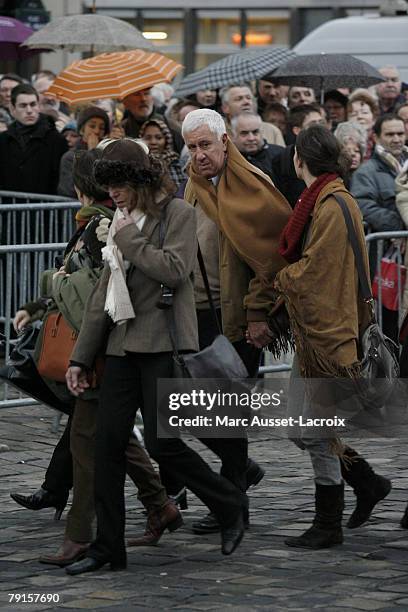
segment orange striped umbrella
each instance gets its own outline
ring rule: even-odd
[[[170,82],[177,72],[182,69],[182,65],[158,53],[151,53],[140,50],[123,52],[106,53],[87,59],[75,62],[59,74],[47,93],[70,104],[88,101],[99,98],[115,98],[122,99],[130,94],[150,87],[161,82]]]

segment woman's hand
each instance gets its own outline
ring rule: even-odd
[[[106,218],[101,219],[101,220],[96,228],[96,234],[98,241],[106,244],[107,242],[107,238],[109,233],[109,229],[111,224],[111,220],[107,218]]]
[[[96,134],[92,133],[88,135],[86,143],[89,151],[96,148],[100,141],[99,137]]]
[[[31,320],[31,317],[27,310],[22,309],[22,310],[17,311],[14,318],[13,323],[14,328],[16,332],[20,332],[23,328],[29,324]]]
[[[266,321],[253,321],[248,323],[248,328],[246,334],[247,343],[252,344],[257,348],[262,348],[270,343],[274,339],[274,335],[272,331],[269,327]]]
[[[61,276],[68,276],[70,275],[66,273],[65,268],[63,265],[57,272],[53,274],[53,281],[56,277]]]
[[[124,227],[128,225],[131,225],[135,223],[129,213],[127,208],[122,208],[121,211],[123,215],[123,217],[119,217],[116,224],[117,228],[118,231]]]
[[[65,376],[68,389],[73,395],[77,397],[85,391],[90,386],[87,379],[87,373],[85,369],[79,366],[70,366],[67,371]]]

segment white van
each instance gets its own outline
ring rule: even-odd
[[[348,17],[329,21],[312,31],[292,49],[299,55],[322,53],[347,53],[367,62],[377,68],[388,65],[395,65],[399,70],[403,81],[408,82],[408,16],[385,16],[373,14],[369,15]]]

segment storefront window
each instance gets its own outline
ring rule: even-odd
[[[241,45],[241,13],[237,10],[198,10],[196,14],[197,22],[197,39],[195,69],[198,70],[219,59],[238,50]],[[166,10],[158,12],[145,10],[143,14],[143,30],[157,47],[164,53],[179,62],[183,62],[183,53],[184,31],[183,11],[176,11]],[[246,46],[256,48],[266,47],[272,44],[289,45],[289,11],[284,10],[254,11],[247,10],[247,27]],[[127,21],[137,26],[137,19],[128,17]]]

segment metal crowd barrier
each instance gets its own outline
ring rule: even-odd
[[[44,270],[54,267],[55,254],[63,254],[66,244],[62,242],[54,243],[10,245],[0,246],[0,259],[5,260],[5,282],[3,286],[4,304],[4,314],[3,319],[5,326],[6,345],[5,350],[7,358],[10,351],[10,325],[16,309],[13,293],[19,296],[18,306],[38,297],[38,281],[41,274]],[[389,232],[373,233],[366,236],[366,241],[369,248],[373,243],[377,243],[377,270],[380,270],[381,260],[384,254],[384,243],[392,239],[403,238],[408,240],[408,231],[399,231],[397,232]],[[33,400],[27,400],[22,397],[10,399],[6,384],[4,396],[0,401],[0,408],[37,403]],[[292,370],[290,362],[263,365],[260,369],[260,374],[267,374],[285,372]],[[377,305],[377,312],[378,320],[382,325],[382,294],[380,281]],[[398,278],[399,308],[399,321],[402,317],[402,296],[403,290],[401,274]],[[402,263],[403,259],[400,245],[395,246],[397,250],[396,263]],[[30,268],[28,260],[32,257],[36,258],[34,267]],[[35,276],[29,283],[29,275],[30,269]],[[69,203],[71,208],[76,208],[78,204]],[[287,361],[291,361],[289,355]]]
[[[371,249],[374,243],[377,247],[376,258],[376,273],[379,279],[378,288],[378,296],[376,300],[376,314],[379,325],[383,328],[383,311],[382,307],[383,281],[381,274],[381,261],[385,254],[385,247],[391,240],[395,240],[393,246],[395,254],[395,262],[398,266],[397,271],[398,323],[399,328],[405,315],[402,302],[404,289],[401,272],[401,267],[404,262],[404,256],[401,250],[401,240],[397,239],[403,239],[404,248],[408,248],[408,230],[402,231],[381,232],[369,233],[366,237],[366,241],[370,255]]]
[[[0,245],[35,245],[68,242],[75,230],[75,212],[80,206],[79,202],[70,201],[63,197],[38,194],[0,191]],[[6,273],[4,252],[0,257],[0,322],[6,322],[5,306],[6,295],[11,296],[12,310],[16,310],[23,303],[27,302],[32,294],[37,293],[41,252],[33,249],[31,256],[26,253],[23,257],[20,252],[12,251],[14,259],[13,265],[15,273],[12,284],[6,286]]]
[[[4,357],[6,362],[10,354],[11,324],[16,311],[12,298],[12,292],[15,288],[17,266],[26,280],[28,275],[23,270],[27,271],[26,260],[34,255],[36,259],[34,282],[26,284],[24,295],[25,299],[20,302],[19,306],[38,297],[39,278],[43,271],[52,268],[54,259],[57,254],[62,255],[67,243],[55,243],[53,244],[19,245],[6,245],[0,246],[0,260],[4,258],[5,268],[5,276],[4,325],[5,346]],[[0,387],[0,408],[37,404],[38,402],[17,392],[9,385],[5,384]],[[38,287],[34,292],[33,287]],[[20,259],[16,260],[19,255]]]

